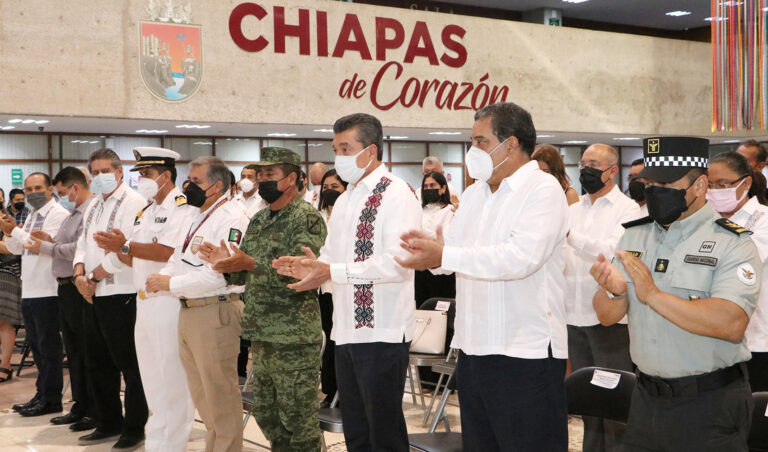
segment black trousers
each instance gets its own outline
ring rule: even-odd
[[[747,364],[748,369],[750,386],[753,392],[759,392],[768,391],[768,352],[752,352],[752,359]]]
[[[434,275],[429,270],[415,272],[414,286],[416,306],[417,310],[423,302],[431,298],[438,297],[455,298],[456,292],[456,288],[455,275]]]
[[[337,391],[337,387],[335,363],[335,342],[330,339],[332,328],[333,305],[332,294],[328,293],[321,293],[318,299],[320,307],[322,329],[326,338],[326,345],[322,356],[321,369],[321,384],[322,392],[327,396],[333,397]]]
[[[82,297],[73,283],[58,286],[58,303],[64,347],[66,351],[70,378],[72,396],[74,403],[70,411],[75,414],[83,416],[92,416],[91,407],[91,389],[88,382],[88,374],[86,370],[85,348],[86,338],[83,319],[84,307],[87,303]]]
[[[22,312],[25,324],[26,333],[33,355],[33,360],[38,370],[38,375],[36,381],[36,397],[41,403],[50,404],[61,404],[63,384],[63,373],[62,369],[63,353],[62,341],[59,331],[59,310],[57,304],[57,297],[22,299]]]
[[[148,410],[138,367],[134,338],[134,329],[136,317],[136,294],[121,294],[94,298],[93,309],[85,309],[84,324],[86,331],[86,366],[90,377],[93,390],[93,401],[98,429],[103,431],[120,432],[131,435],[142,435],[148,416]],[[125,415],[124,419],[120,395],[120,376],[121,372],[125,382]],[[158,367],[164,363],[157,363]]]
[[[499,355],[475,356],[460,352],[456,372],[459,398],[461,410],[463,452],[520,452],[539,451],[543,452],[568,451],[567,412],[564,381],[567,360],[554,358],[534,359],[515,358]]]
[[[410,343],[388,343],[377,342],[373,343],[336,345],[336,372],[342,410],[342,417],[346,445],[349,452],[367,452],[376,451],[407,452],[409,448],[406,425],[402,409],[402,404]]]
[[[747,379],[743,378],[725,387],[691,396],[667,397],[650,395],[639,382],[633,393],[627,427],[623,439],[623,452],[650,451],[744,452],[748,451],[747,443],[752,417],[753,404],[751,391]]]

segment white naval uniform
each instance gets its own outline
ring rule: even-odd
[[[147,451],[184,451],[193,425],[195,408],[188,388],[186,374],[180,359],[178,338],[179,300],[168,292],[146,293],[146,281],[148,276],[160,272],[167,263],[142,259],[134,257],[132,261],[134,285],[138,293],[136,322],[134,332],[137,357],[147,402],[151,414],[145,428],[145,447]],[[188,224],[188,218],[198,210],[188,206],[179,189],[174,187],[159,206],[155,200],[137,215],[134,223],[131,242],[145,244],[156,243],[175,249],[182,246],[186,229],[182,230],[184,224]]]
[[[269,206],[258,194],[256,191],[252,196],[246,199],[243,193],[239,193],[233,198],[233,202],[237,203],[242,209],[245,214],[249,219],[253,217],[256,213],[265,208]]]

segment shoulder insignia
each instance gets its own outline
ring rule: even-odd
[[[652,223],[654,220],[649,216],[646,217],[640,218],[629,222],[623,223],[622,226],[626,229],[637,226]]]
[[[737,235],[741,235],[746,233],[748,234],[752,234],[752,231],[741,226],[725,218],[719,218],[714,222],[723,228]]]
[[[641,258],[642,254],[644,254],[640,251],[632,250],[624,250],[625,252],[630,254],[637,258]]]
[[[307,215],[307,231],[311,234],[316,235],[320,235],[322,232],[322,225],[323,219],[318,215]]]
[[[238,244],[240,244],[240,242],[242,238],[242,233],[239,229],[233,228],[231,228],[229,232],[228,241],[230,242],[234,242]]]
[[[139,221],[143,214],[153,203],[151,200],[150,202],[137,213],[134,223],[134,225],[138,225],[139,223]]]
[[[177,196],[176,195],[175,199],[177,206],[180,206],[187,205],[187,200],[185,196],[181,195]]]

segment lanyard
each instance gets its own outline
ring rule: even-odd
[[[182,254],[185,252],[191,240],[194,235],[198,230],[212,214],[216,209],[222,205],[227,202],[226,197],[217,203],[209,212],[197,226],[195,229],[188,233],[185,239],[182,249]]]

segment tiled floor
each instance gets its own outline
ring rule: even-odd
[[[24,418],[12,412],[11,407],[14,403],[23,402],[32,396],[37,369],[24,368],[20,377],[14,377],[12,381],[0,384],[0,448],[3,452],[28,451],[48,452],[53,451],[72,451],[105,452],[111,449],[112,442],[88,446],[77,446],[77,438],[85,433],[73,433],[65,426],[53,426],[48,420],[56,415],[52,415],[30,418]],[[420,405],[414,405],[410,396],[406,395],[403,406],[409,433],[427,432],[427,428],[421,426],[423,412]],[[245,440],[244,451],[268,451],[268,443],[261,433],[255,421],[250,419],[244,431]],[[583,428],[580,419],[570,418],[569,423],[570,451],[580,451]],[[204,430],[203,424],[196,422],[186,450],[190,451],[204,451]],[[325,438],[329,452],[339,452],[346,451],[342,434],[325,433]],[[454,431],[460,431],[460,422],[456,400],[451,399],[447,408],[449,422]],[[71,395],[68,390],[64,398],[66,412],[71,405]],[[18,362],[18,357],[14,356],[14,362]],[[442,423],[437,429],[442,430]],[[67,376],[65,368],[65,380]]]

